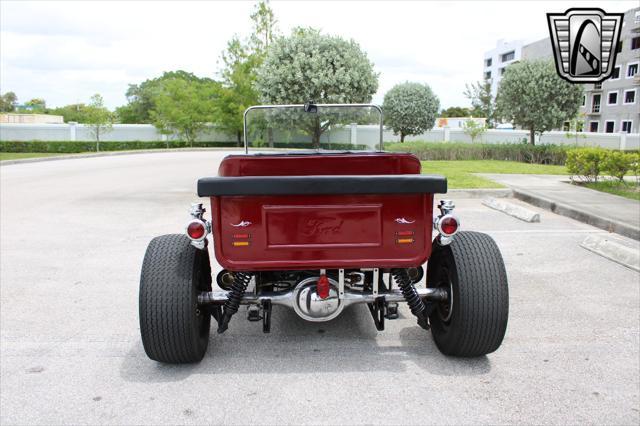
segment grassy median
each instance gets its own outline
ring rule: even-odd
[[[513,161],[489,160],[459,160],[457,161],[422,161],[422,172],[426,174],[440,174],[447,177],[449,188],[454,189],[489,188],[501,188],[505,186],[488,179],[474,174],[475,173],[516,174],[539,174],[568,175],[565,166],[532,164]]]
[[[53,156],[66,155],[70,154],[58,153],[40,153],[36,152],[30,153],[22,153],[4,152],[0,152],[0,161],[7,160],[25,159],[32,158],[49,157]]]
[[[620,196],[634,200],[640,201],[640,187],[634,182],[629,181],[623,183],[618,181],[608,180],[606,181],[602,181],[583,184],[585,187],[596,190]]]

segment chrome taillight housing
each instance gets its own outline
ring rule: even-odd
[[[190,215],[193,217],[185,226],[185,233],[191,241],[192,245],[199,249],[204,249],[206,246],[206,237],[211,231],[211,224],[203,219],[204,212],[206,211],[201,203],[195,203],[191,205]]]
[[[438,241],[442,245],[450,244],[454,235],[460,230],[460,220],[452,213],[455,207],[455,206],[451,200],[441,200],[438,207],[442,213],[434,219],[434,227],[439,233]]]

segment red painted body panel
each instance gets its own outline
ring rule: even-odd
[[[431,255],[433,194],[327,195],[223,196],[211,197],[213,233],[216,259],[225,269],[241,271],[320,269],[378,267],[383,268],[420,266]],[[367,174],[409,174],[420,173],[420,162],[411,154],[375,153],[371,154],[344,154],[229,156],[223,160],[218,173],[223,176]],[[396,240],[406,238],[406,231],[413,232],[411,243],[401,244]],[[251,222],[248,226],[232,226],[243,223]],[[245,244],[236,246],[233,242]]]
[[[343,154],[286,154],[264,155],[235,155],[227,156],[219,166],[218,176],[275,176],[326,175],[375,175],[398,174],[418,174],[422,171],[420,162],[414,155],[406,153],[347,153]]]

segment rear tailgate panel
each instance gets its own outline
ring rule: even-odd
[[[417,194],[363,194],[299,195],[211,196],[214,231],[215,254],[219,263],[227,269],[248,271],[257,270],[380,267],[408,267],[422,265],[430,254],[433,193]],[[412,239],[411,243],[398,243],[399,239]]]

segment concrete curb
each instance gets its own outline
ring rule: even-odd
[[[488,207],[529,223],[540,222],[540,214],[524,207],[490,197],[482,200],[482,204]]]
[[[640,228],[591,213],[585,212],[565,204],[557,202],[521,189],[513,188],[513,197],[533,205],[553,212],[560,215],[568,217],[593,226],[607,231],[616,233],[636,240],[640,240]]]
[[[108,151],[95,153],[72,154],[55,156],[8,160],[4,160],[0,161],[0,166],[51,161],[74,159],[79,159],[97,157],[128,155],[155,153],[184,152],[211,151],[235,151],[243,149],[239,147],[225,147],[213,148],[208,147],[204,148],[185,148],[159,149],[139,150],[117,151]]]
[[[588,250],[629,268],[640,272],[640,253],[639,251],[616,242],[606,236],[598,235],[588,235],[584,241],[579,245]]]
[[[504,198],[508,198],[512,196],[512,190],[509,188],[502,189],[449,189],[446,194],[437,194],[437,198],[483,198],[487,197]]]

